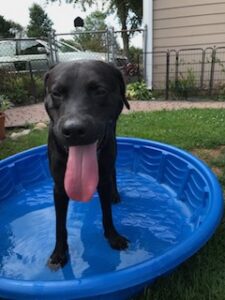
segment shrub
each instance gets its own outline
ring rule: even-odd
[[[3,112],[8,109],[12,106],[11,104],[5,96],[6,95],[0,95],[0,113]]]
[[[41,75],[37,76],[34,76],[35,88],[35,92],[36,100],[38,101],[42,101],[44,97],[44,83],[43,76]]]
[[[191,96],[197,93],[196,92],[197,87],[195,75],[192,69],[188,69],[187,72],[187,76],[185,77],[181,72],[180,74],[180,78],[177,80],[170,82],[170,83],[169,87],[173,98],[174,97],[180,99],[186,99]]]
[[[143,81],[139,82],[137,82],[131,83],[127,85],[127,90],[126,94],[128,99],[131,100],[148,100],[152,99],[152,93],[147,87],[146,83]]]
[[[6,91],[5,93],[6,95],[11,101],[13,103],[16,105],[21,104],[28,102],[29,102],[29,95],[27,81],[25,77],[11,76],[6,84]]]
[[[223,101],[225,101],[225,85],[224,85],[220,87],[219,90],[218,96],[218,100]]]
[[[0,70],[0,93],[4,95],[8,99],[15,105],[30,104],[43,99],[43,95],[44,89],[43,84],[43,80],[41,76],[33,76],[33,82],[30,75],[31,74],[14,73],[10,73],[6,71]]]

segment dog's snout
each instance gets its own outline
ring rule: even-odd
[[[87,130],[84,123],[79,122],[75,121],[67,120],[64,124],[62,130],[64,137],[68,139],[68,138],[77,137],[84,137],[86,134]]]
[[[77,119],[67,119],[62,126],[61,129],[62,134],[68,145],[81,145],[90,144],[96,141],[97,139],[97,128],[96,126],[91,119],[92,118],[87,118],[79,119],[75,118]]]

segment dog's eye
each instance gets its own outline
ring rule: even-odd
[[[51,97],[55,108],[59,108],[62,102],[63,97],[61,92],[57,91],[58,90],[54,90],[50,92],[51,96]]]
[[[107,95],[107,93],[108,93],[106,89],[104,88],[98,87],[100,88],[96,88],[94,92],[95,95],[98,96],[102,97]]]
[[[51,94],[52,97],[55,98],[61,98],[62,96],[62,94],[58,91],[52,91]]]
[[[104,87],[97,85],[99,84],[94,83],[90,83],[89,86],[89,92],[94,96],[99,97],[103,97],[107,95],[108,94],[108,90]]]

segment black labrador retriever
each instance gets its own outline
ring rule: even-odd
[[[125,97],[125,85],[121,72],[112,65],[99,61],[79,61],[67,63],[61,63],[52,68],[45,76],[45,87],[46,93],[45,106],[50,119],[48,142],[48,154],[51,173],[54,180],[54,200],[56,216],[56,244],[48,262],[49,267],[56,270],[66,264],[68,257],[68,249],[66,223],[67,210],[69,198],[87,202],[97,189],[100,198],[103,217],[104,234],[112,248],[120,250],[128,248],[128,240],[117,232],[113,223],[111,207],[111,203],[120,201],[116,183],[115,161],[116,157],[116,141],[115,136],[116,122],[124,104],[129,110],[129,105]]]

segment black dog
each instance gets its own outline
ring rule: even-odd
[[[54,250],[49,259],[48,263],[49,267],[56,269],[65,265],[67,261],[68,251],[66,221],[68,202],[69,198],[84,201],[90,199],[96,188],[100,197],[103,219],[104,234],[112,248],[121,250],[128,248],[128,240],[120,235],[116,230],[113,224],[111,208],[111,203],[120,201],[117,189],[115,168],[116,148],[115,132],[117,119],[122,110],[124,103],[129,110],[129,105],[125,97],[125,85],[120,71],[112,65],[99,61],[80,61],[68,63],[59,63],[46,74],[45,81],[46,94],[45,101],[45,106],[50,119],[48,143],[48,151],[50,168],[54,181],[54,199],[56,215],[56,242]]]

